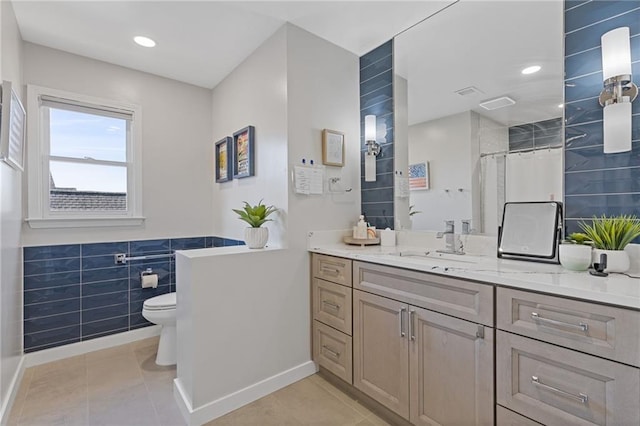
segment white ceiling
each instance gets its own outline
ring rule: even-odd
[[[557,107],[563,100],[563,4],[561,0],[543,1],[484,1],[462,0],[397,37],[394,48],[396,71],[408,79],[409,95],[409,123],[414,124],[470,110],[475,111],[505,125],[528,123],[562,116],[562,109]],[[501,96],[508,96],[517,101],[515,105],[492,111],[487,111],[479,107],[477,103]],[[481,90],[482,94],[463,97],[453,92],[473,85]],[[541,72],[522,76],[521,69],[534,64],[542,65]]]
[[[395,35],[437,11],[453,1],[352,1],[348,2],[328,1],[225,1],[40,1],[12,0],[16,16],[23,40],[208,88],[214,87],[285,22],[293,23],[360,56],[387,41]],[[131,39],[136,35],[143,35],[153,38],[158,44],[153,50],[137,46]]]

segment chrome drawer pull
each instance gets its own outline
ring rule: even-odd
[[[338,358],[340,357],[340,353],[335,351],[334,351],[325,345],[323,345],[322,348],[327,352],[333,356],[333,357]]]
[[[400,335],[401,337],[405,337],[404,324],[404,313],[406,310],[406,308],[400,308],[399,313],[399,324],[400,330],[399,328]]]
[[[322,302],[323,304],[328,306],[336,310],[338,310],[340,309],[340,305],[338,305],[327,300],[323,300]]]
[[[326,266],[322,266],[321,268],[321,272],[326,274],[338,276],[340,274],[340,270],[336,268],[330,268]]]
[[[588,401],[588,395],[581,393],[577,395],[573,394],[551,386],[545,384],[541,382],[537,376],[531,376],[531,380],[534,385],[553,392],[568,398],[574,399],[578,401],[583,404],[586,404]]]
[[[413,323],[413,319],[415,311],[411,310],[409,312],[408,324],[409,332],[409,338],[411,341],[415,341],[414,328]]]
[[[540,317],[538,313],[532,311],[531,316],[532,320],[552,325],[563,327],[577,328],[584,332],[587,332],[589,327],[588,324],[580,322],[579,325],[564,322]]]

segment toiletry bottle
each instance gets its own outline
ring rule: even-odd
[[[364,215],[359,215],[359,220],[357,224],[357,228],[356,237],[358,239],[367,239],[367,225],[364,219]]]

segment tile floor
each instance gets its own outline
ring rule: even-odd
[[[157,344],[157,337],[29,368],[25,372],[9,420],[9,426],[33,425],[60,426],[72,425],[77,426],[96,425],[130,426],[157,425],[177,426],[185,424],[173,398],[173,382],[176,372],[175,367],[159,367],[154,363]],[[280,390],[211,422],[208,426],[237,425],[336,425],[384,425],[388,424],[352,398],[342,392],[318,375],[314,375]]]

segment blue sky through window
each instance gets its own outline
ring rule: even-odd
[[[79,112],[50,108],[50,155],[55,156],[75,158],[90,158],[98,160],[126,162],[127,120]],[[107,192],[126,192],[126,165],[114,166],[73,163],[51,161],[50,170],[56,186],[60,188],[75,188],[79,190]]]

